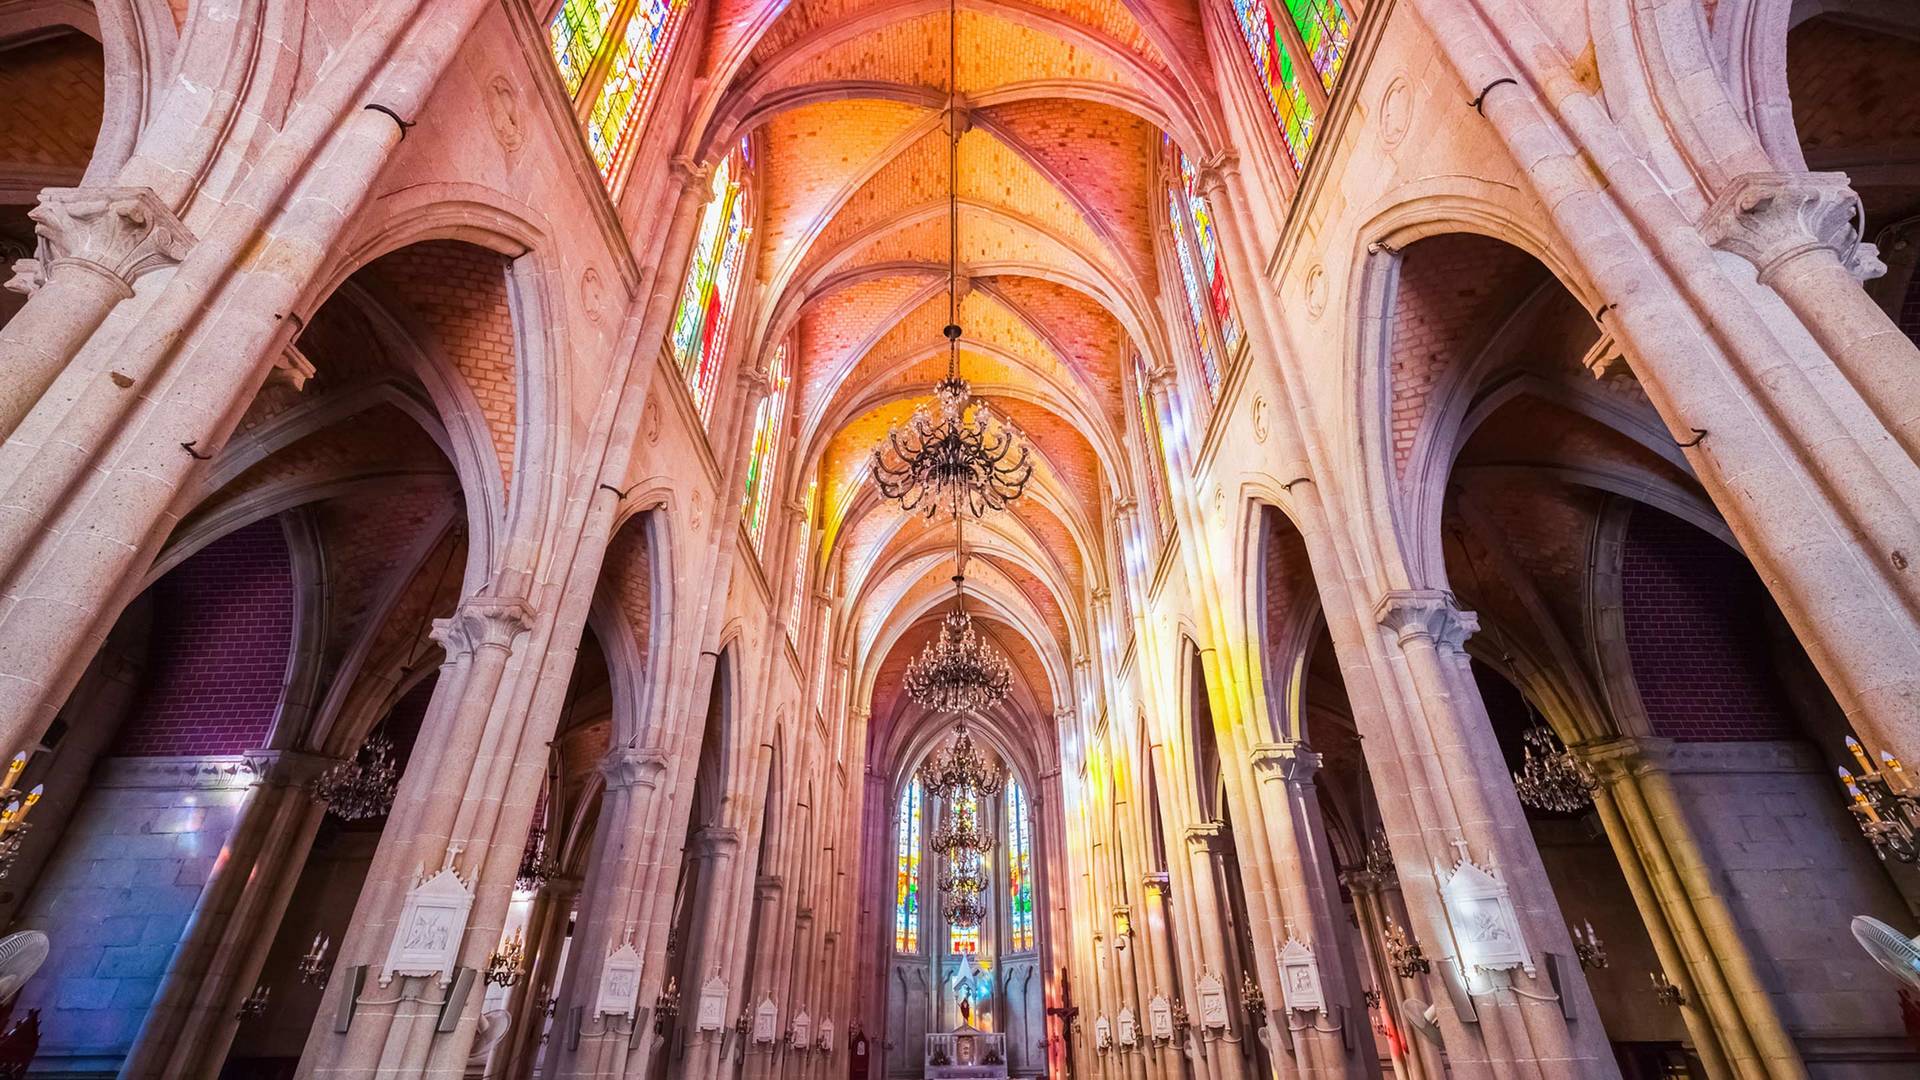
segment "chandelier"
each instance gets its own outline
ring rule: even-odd
[[[1562,813],[1576,812],[1592,803],[1592,794],[1600,785],[1588,767],[1573,756],[1544,724],[1537,724],[1524,732],[1524,763],[1520,772],[1513,774],[1516,792],[1522,804],[1536,809]]]
[[[1877,765],[1860,741],[1850,735],[1845,738],[1845,745],[1859,766],[1859,774],[1842,767],[1837,770],[1840,783],[1849,797],[1849,806],[1862,832],[1873,845],[1877,855],[1883,861],[1891,857],[1902,863],[1913,863],[1920,858],[1920,796],[1915,795],[1915,785],[1898,760],[1885,750],[1879,752]]]
[[[984,920],[986,913],[984,890],[951,891],[944,897],[942,911],[951,926],[967,929],[979,926]]]
[[[939,408],[931,411],[921,404],[904,425],[891,428],[883,442],[872,451],[871,469],[882,494],[909,512],[921,511],[930,518],[943,508],[957,516],[964,511],[977,517],[1004,508],[1023,493],[1034,467],[1016,428],[973,397],[970,386],[959,374],[958,260],[957,147],[960,133],[957,107],[953,100],[956,23],[949,12],[949,321],[943,329],[948,351],[947,375],[932,389]]]
[[[353,759],[337,762],[315,778],[310,787],[311,797],[327,805],[329,812],[343,820],[352,821],[382,816],[390,811],[397,791],[399,771],[392,758],[392,741],[384,732],[376,731],[366,741]]]
[[[994,797],[1002,791],[1006,777],[1001,767],[976,748],[963,718],[956,726],[952,737],[944,748],[935,749],[920,765],[916,775],[925,789],[934,796],[954,799],[957,805],[965,796]]]
[[[989,709],[1004,700],[1012,688],[1012,669],[1005,657],[977,637],[965,606],[965,551],[963,541],[964,518],[955,514],[955,609],[944,618],[939,633],[909,664],[902,679],[907,693],[918,703],[935,712],[962,714]],[[963,722],[956,737],[971,748]]]

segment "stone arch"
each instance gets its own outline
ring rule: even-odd
[[[617,525],[606,552],[589,619],[607,657],[613,697],[613,731],[610,743],[617,748],[650,745],[656,740],[650,724],[662,706],[674,585],[664,517],[656,508],[635,512]]]

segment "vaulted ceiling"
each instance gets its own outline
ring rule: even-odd
[[[879,497],[865,471],[872,446],[922,403],[944,371],[948,242],[948,123],[957,128],[962,375],[1025,435],[1038,462],[1033,483],[1015,507],[969,528],[969,586],[982,631],[1014,661],[1019,682],[1008,716],[1052,746],[1054,709],[1071,702],[1073,661],[1091,650],[1090,596],[1113,585],[1111,507],[1133,487],[1126,460],[1129,349],[1160,355],[1154,225],[1163,211],[1156,173],[1164,132],[1197,153],[1218,121],[1187,104],[1212,100],[1197,11],[1191,3],[1041,0],[959,0],[955,97],[947,108],[949,0],[803,0],[782,6],[759,0],[721,0],[703,58],[706,95],[695,116],[704,151],[755,134],[760,303],[753,341],[789,343],[799,439],[793,497],[818,481],[821,534],[843,616],[834,650],[852,660],[858,704],[871,702],[875,746],[892,741],[886,732],[921,719],[899,690],[901,671],[951,604],[951,524],[913,519]]]

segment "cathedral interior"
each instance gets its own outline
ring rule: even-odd
[[[1896,1080],[1920,1076],[1920,735],[1920,4],[1899,0],[0,0],[0,758],[0,1078],[1055,1080]]]

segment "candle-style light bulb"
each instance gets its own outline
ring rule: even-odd
[[[1905,773],[1903,768],[1898,759],[1883,749],[1879,755],[1883,771],[1891,778],[1896,781],[1900,791],[1913,791],[1913,784],[1911,780]]]
[[[37,785],[27,793],[25,801],[21,806],[18,815],[15,819],[16,825],[25,820],[28,812],[42,797],[44,790],[44,785]]]
[[[1845,745],[1855,758],[1863,774],[1869,777],[1874,775],[1875,771],[1860,742],[1850,735],[1845,738]]]
[[[27,761],[27,755],[22,752],[17,754],[11,759],[4,782],[4,787],[11,789],[13,783],[24,769]]]

